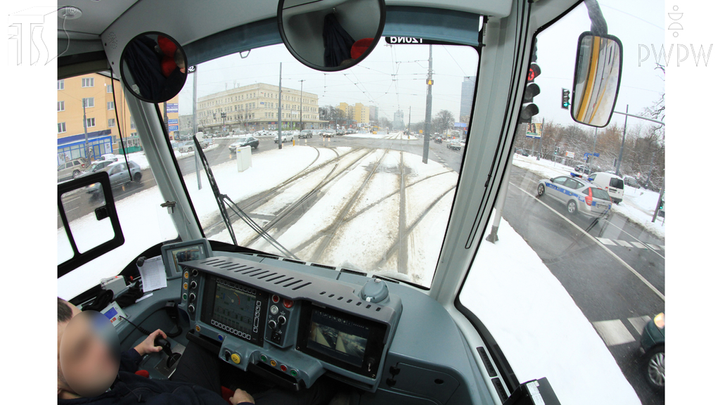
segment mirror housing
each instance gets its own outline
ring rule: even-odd
[[[300,62],[313,69],[321,71],[339,71],[354,66],[370,54],[381,38],[386,18],[385,0],[321,0],[317,1],[295,0],[280,0],[278,6],[278,24],[281,37],[289,52]]]
[[[181,45],[174,38],[159,32],[148,32],[138,35],[128,42],[123,51],[120,61],[120,74],[124,84],[128,91],[140,100],[153,103],[164,102],[173,98],[183,89],[187,76],[187,57]]]
[[[589,32],[584,32],[579,36],[572,93],[571,116],[576,122],[595,127],[604,127],[608,125],[613,113],[619,90],[622,67],[622,42],[617,38],[610,35],[595,35]]]

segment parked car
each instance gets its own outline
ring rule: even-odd
[[[642,333],[640,341],[640,350],[643,355],[641,359],[641,371],[651,387],[656,390],[663,390],[665,383],[665,356],[664,352],[665,334],[665,324],[664,313],[660,313],[647,323]]]
[[[515,152],[523,156],[529,156],[529,154],[526,150],[519,148],[517,148]]]
[[[62,181],[76,178],[79,175],[89,167],[88,160],[84,158],[78,158],[67,162],[58,166],[58,181]]]
[[[447,148],[451,149],[452,150],[459,150],[461,149],[461,145],[459,141],[455,140],[452,140],[446,144]]]
[[[624,194],[624,183],[623,178],[611,173],[603,172],[596,172],[588,175],[588,180],[597,186],[606,190],[610,195],[614,202],[618,204],[622,201]]]
[[[299,139],[303,139],[312,138],[313,132],[312,134],[312,130],[301,130],[298,136]]]
[[[133,161],[129,161],[130,174],[128,171],[128,167],[124,161],[119,161],[111,164],[100,170],[107,172],[109,177],[111,188],[119,187],[132,182],[140,183],[142,178],[142,171],[139,165]],[[86,192],[91,195],[91,199],[98,198],[101,193],[100,183],[96,183],[86,188]]]
[[[537,188],[537,194],[538,198],[548,195],[564,204],[569,214],[574,215],[578,213],[588,217],[598,217],[611,214],[612,201],[608,192],[580,178],[567,176],[561,176],[550,179],[543,179],[539,181]]]
[[[110,161],[116,161],[118,160],[118,156],[114,154],[102,154],[98,159],[98,160],[103,161],[107,160]]]
[[[639,188],[641,187],[639,183],[635,177],[631,176],[624,176],[623,178],[624,184],[635,188]]]
[[[238,147],[242,147],[249,146],[254,149],[257,149],[259,146],[259,140],[251,136],[246,137],[242,137],[237,141],[229,145],[229,149],[230,153],[236,153]]]
[[[180,153],[185,153],[194,151],[195,147],[195,146],[193,141],[187,141],[185,142],[177,142],[174,146],[173,144],[173,149]]]

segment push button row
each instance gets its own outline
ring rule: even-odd
[[[269,358],[265,355],[263,353],[260,357],[260,360],[264,363],[268,364],[274,368],[278,368],[283,372],[288,373],[293,377],[297,377],[298,375],[298,371],[283,364],[280,364],[275,360]]]

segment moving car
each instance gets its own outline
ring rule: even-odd
[[[308,129],[300,131],[300,132],[298,136],[299,139],[303,139],[312,138],[313,132],[312,134],[312,130],[306,130]]]
[[[461,148],[461,144],[460,142],[456,140],[452,140],[446,144],[447,148],[451,149],[452,150],[460,150]]]
[[[288,142],[292,142],[294,138],[293,134],[290,132],[282,132],[281,136],[282,138],[282,143]],[[273,140],[276,144],[278,143],[278,139],[276,135]]]
[[[537,190],[537,194],[538,198],[547,195],[559,201],[565,205],[568,213],[572,215],[579,213],[589,217],[598,217],[610,214],[612,203],[611,198],[607,192],[603,189],[599,188],[588,182],[579,178],[567,176],[561,176],[550,179],[543,179],[538,183]]]
[[[125,161],[113,163],[100,170],[107,172],[109,177],[111,187],[114,188],[119,187],[132,182],[140,183],[142,179],[142,171],[139,165],[133,161],[129,161],[130,174],[129,174]],[[87,187],[86,192],[91,195],[91,199],[99,197],[101,190],[99,182]]]
[[[58,166],[58,181],[68,180],[75,178],[88,168],[88,163],[87,159],[83,158],[78,158],[65,163]]]
[[[254,149],[257,149],[259,145],[259,140],[251,136],[246,137],[242,137],[237,141],[229,145],[228,149],[232,153],[236,152],[237,148],[242,147],[249,146]]]
[[[643,330],[640,341],[640,350],[643,355],[641,363],[641,371],[651,387],[656,390],[663,390],[665,383],[665,355],[664,351],[665,335],[665,324],[664,313],[660,313],[648,322]]]
[[[441,144],[442,142],[442,137],[438,136],[434,137],[434,142],[437,143]]]
[[[614,174],[606,172],[596,172],[588,175],[587,177],[589,181],[597,186],[606,190],[614,202],[618,204],[622,201],[624,194],[624,183],[623,178]]]
[[[76,177],[83,177],[88,175],[102,170],[108,166],[118,161],[118,157],[114,157],[114,159],[100,160],[93,162],[87,170],[83,172]]]

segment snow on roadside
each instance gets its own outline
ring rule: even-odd
[[[638,398],[603,341],[564,288],[533,250],[503,218],[499,227],[499,241],[494,244],[483,242],[469,272],[468,278],[460,296],[461,302],[481,319],[501,348],[520,382],[547,377],[561,404],[609,405],[641,404]]]
[[[621,215],[636,223],[651,233],[660,238],[664,239],[665,235],[664,218],[658,218],[653,224],[652,219],[658,199],[659,193],[644,189],[637,189],[626,185],[624,189],[624,196],[623,201],[619,204],[613,204],[612,210],[616,213]],[[523,168],[548,179],[559,176],[568,176],[570,172],[574,172],[574,168],[550,161],[542,159],[537,161],[535,157],[526,157],[518,154],[514,154],[513,161],[513,165]]]

